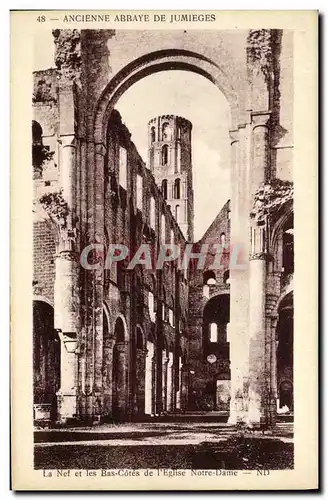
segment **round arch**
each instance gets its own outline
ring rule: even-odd
[[[172,49],[152,52],[136,59],[128,64],[115,75],[105,88],[98,102],[95,113],[94,128],[94,139],[96,144],[104,144],[106,135],[107,123],[110,115],[117,101],[126,90],[135,83],[145,77],[158,72],[170,70],[181,70],[193,72],[206,78],[218,87],[218,88],[225,96],[230,106],[231,116],[231,128],[233,129],[237,126],[240,109],[237,94],[231,84],[227,76],[218,65],[211,60],[204,56],[195,52],[179,49]]]
[[[115,331],[117,326],[118,320],[123,323],[122,324],[124,329],[124,340],[127,341],[129,336],[128,335],[128,329],[127,324],[125,318],[122,314],[118,314],[113,324],[114,324],[114,334],[115,336]]]
[[[54,306],[51,300],[46,297],[42,295],[33,295],[32,299],[34,303],[34,301],[43,302],[47,304],[53,308],[54,308]]]
[[[277,242],[280,234],[288,220],[292,218],[294,214],[293,206],[293,202],[294,201],[290,200],[281,207],[279,212],[279,216],[276,221],[272,229],[270,241],[270,245],[274,252],[277,245]]]
[[[145,338],[143,329],[139,323],[136,325],[135,332],[135,336],[136,348],[139,349],[144,349],[145,345]]]

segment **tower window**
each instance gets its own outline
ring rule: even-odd
[[[162,165],[167,165],[168,161],[168,145],[164,145],[162,148],[162,156],[161,160]]]
[[[169,123],[165,122],[167,123],[163,123],[162,128],[162,139],[163,141],[167,141],[171,140],[172,135],[172,131],[170,126]]]
[[[180,190],[181,183],[180,179],[176,179],[174,185],[174,198],[176,199],[180,199],[180,194],[181,188]]]
[[[176,169],[176,173],[180,173],[181,171],[181,147],[179,143],[177,146],[177,154]]]
[[[180,222],[180,206],[178,205],[176,205],[175,210],[175,218],[178,223]]]
[[[151,128],[151,143],[155,142],[155,128],[153,125]]]
[[[165,179],[163,179],[161,188],[163,197],[166,201],[167,198],[167,180]]]
[[[216,323],[211,323],[210,326],[210,342],[215,343],[218,341],[218,328]]]

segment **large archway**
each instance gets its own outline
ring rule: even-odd
[[[293,292],[289,292],[280,302],[278,311],[277,336],[277,377],[278,399],[278,413],[282,413],[293,412],[294,404],[293,379],[293,318],[294,314],[293,299]]]
[[[228,326],[230,319],[230,294],[220,294],[213,297],[207,302],[203,312],[203,354],[204,360],[207,364],[209,373],[207,384],[205,388],[207,406],[209,410],[229,411],[230,395],[231,387],[230,382],[231,378],[230,371],[230,348],[228,340]]]
[[[60,344],[57,332],[54,329],[54,311],[51,305],[41,300],[33,300],[33,402],[40,409],[35,416],[36,419],[42,418],[43,406],[47,415],[50,411],[50,418],[55,421],[56,418],[57,402],[56,393],[59,389],[60,385]]]
[[[118,317],[115,323],[114,332],[115,344],[113,350],[112,379],[112,414],[114,419],[121,420],[126,416],[127,404],[127,387],[128,365],[128,354],[126,338],[126,330],[124,322],[122,318]]]
[[[170,70],[184,70],[196,73],[206,78],[218,87],[218,88],[225,96],[229,103],[231,111],[231,129],[236,128],[239,119],[240,107],[237,94],[226,75],[217,64],[205,56],[195,52],[181,49],[168,49],[151,52],[131,62],[118,72],[107,85],[100,98],[95,112],[94,131],[94,139],[96,144],[105,144],[105,140],[107,129],[107,125],[110,114],[121,95],[132,85],[147,76],[158,72]]]

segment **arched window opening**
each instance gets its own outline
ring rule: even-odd
[[[151,321],[155,322],[155,308],[154,295],[150,290],[148,293],[148,305],[149,313]]]
[[[162,148],[162,160],[161,162],[163,166],[166,165],[167,165],[168,161],[168,145],[164,145]]]
[[[42,144],[42,135],[43,133],[41,125],[37,122],[33,120],[32,123],[32,140],[33,144]]]
[[[218,327],[216,323],[211,323],[210,326],[210,342],[213,343],[217,343],[218,341]]]
[[[161,223],[161,239],[163,244],[167,243],[166,242],[166,229],[165,216],[166,215],[162,214]]]
[[[124,342],[125,338],[125,329],[124,324],[122,318],[118,317],[115,324],[115,334],[116,342],[119,343]]]
[[[228,270],[224,272],[223,277],[223,283],[227,285],[231,284],[230,283],[230,274],[229,270]]]
[[[167,141],[171,140],[172,134],[172,130],[169,124],[170,123],[164,122],[162,126],[162,139],[163,141]]]
[[[155,201],[154,197],[151,197],[150,200],[150,224],[151,228],[155,230],[156,215],[155,208]]]
[[[143,206],[143,179],[141,175],[137,175],[136,187],[137,189],[137,208],[140,210],[142,210]]]
[[[177,154],[176,169],[176,173],[180,173],[181,171],[181,147],[179,143],[177,146]]]
[[[167,198],[167,190],[168,184],[167,179],[163,179],[162,182],[161,189],[163,197],[166,201]]]
[[[223,248],[226,242],[226,237],[224,232],[222,232],[220,236],[220,243]]]
[[[216,283],[216,279],[215,272],[213,271],[206,271],[203,275],[203,284],[206,285],[215,285]]]
[[[283,274],[286,276],[294,273],[294,230],[291,224],[285,226],[283,234]]]
[[[174,327],[174,313],[172,309],[170,307],[169,312],[169,322],[170,326]]]
[[[180,199],[181,189],[181,183],[180,179],[176,179],[174,183],[174,198],[176,199]]]
[[[155,128],[153,125],[151,128],[151,143],[155,142]]]
[[[119,149],[119,183],[126,191],[127,187],[127,153],[126,149],[120,146]]]
[[[175,218],[178,223],[180,222],[180,206],[178,205],[176,205],[175,210]]]
[[[136,348],[142,350],[144,347],[143,335],[142,331],[140,327],[137,327],[136,330]]]

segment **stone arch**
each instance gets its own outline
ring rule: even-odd
[[[193,72],[206,78],[218,87],[218,88],[225,96],[230,106],[231,114],[231,128],[233,129],[237,127],[240,108],[239,100],[236,92],[227,76],[222,70],[218,64],[201,54],[191,51],[180,49],[168,49],[151,52],[136,59],[129,63],[116,74],[107,85],[99,99],[95,112],[94,125],[94,139],[96,144],[104,144],[106,135],[107,124],[110,114],[121,95],[130,87],[141,79],[154,73],[169,70],[183,70]]]
[[[120,320],[120,323],[121,321],[124,328],[124,336],[122,341],[127,341],[129,338],[127,323],[125,318],[124,315],[120,314],[118,314],[115,319],[113,323],[114,327],[114,338],[115,336],[115,327],[117,323],[118,320]],[[121,328],[121,325],[120,326]]]
[[[57,401],[56,394],[60,386],[60,342],[58,334],[54,328],[54,309],[49,300],[39,296],[35,296],[33,302],[33,402],[36,404],[47,405],[51,420],[56,419],[57,407]],[[36,414],[34,418],[38,418]]]
[[[280,209],[275,223],[272,228],[271,233],[270,241],[269,241],[271,249],[273,254],[275,254],[279,236],[284,226],[291,217],[293,217],[294,212],[293,207],[293,202],[294,201],[290,200],[283,205]]]
[[[135,332],[136,348],[142,350],[140,349],[144,349],[145,343],[144,337],[144,333],[142,328],[138,323],[136,326]]]
[[[32,300],[35,301],[45,302],[46,303],[53,308],[54,306],[52,301],[46,297],[42,295],[34,294]]]
[[[203,285],[215,285],[216,283],[216,275],[214,271],[212,270],[208,270],[203,273]],[[211,283],[208,282],[212,279]]]
[[[293,376],[294,364],[293,355],[294,333],[294,315],[293,292],[289,292],[283,296],[279,302],[278,309],[278,320],[276,329],[277,349],[277,378],[278,400],[278,413],[286,411],[286,407],[291,413],[293,410],[294,403],[293,400]]]
[[[112,377],[112,413],[114,418],[119,420],[124,419],[127,409],[128,387],[127,388],[128,374],[128,344],[127,340],[128,338],[126,321],[123,315],[118,315],[115,320],[114,325],[114,334],[115,342],[113,350]]]

